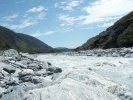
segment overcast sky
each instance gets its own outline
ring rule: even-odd
[[[53,47],[64,47],[73,48],[81,45],[89,39],[89,38],[94,36],[105,30],[108,27],[112,25],[119,19],[123,16],[132,11],[133,11],[133,0],[0,0],[0,25],[4,26],[13,30],[16,32],[27,34],[35,37],[41,40],[49,45]]]

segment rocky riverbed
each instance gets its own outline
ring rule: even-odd
[[[7,50],[0,53],[0,65],[1,63],[0,72],[0,100],[133,100],[133,84],[132,86],[133,80],[133,48],[120,48],[122,49],[93,50],[74,52],[61,53],[47,54],[37,54],[31,55],[24,53],[19,53],[14,50]]]

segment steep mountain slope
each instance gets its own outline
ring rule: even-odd
[[[27,35],[13,32],[13,31],[4,27],[0,26],[0,50],[13,49],[15,49],[22,52],[35,53],[42,53],[49,52],[53,52],[53,48],[42,42],[34,37]]]
[[[127,47],[132,47],[133,45],[133,12],[130,13],[126,16],[125,16],[115,23],[114,25],[110,27],[105,31],[94,37],[90,39],[84,44],[80,47],[77,48],[77,50],[84,50],[98,48],[106,49],[108,48],[112,48]]]

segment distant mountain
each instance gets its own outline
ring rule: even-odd
[[[44,53],[53,52],[53,48],[42,42],[34,37],[24,34],[16,33],[13,31],[9,29],[2,26],[0,26],[0,50],[13,49],[15,49],[22,52],[35,53]]]
[[[133,12],[130,13],[122,18],[118,21],[112,26],[110,27],[105,31],[94,37],[90,39],[84,44],[80,47],[76,48],[76,50],[84,50],[98,48],[106,49],[108,48],[112,48],[127,47],[133,47]]]
[[[68,52],[73,50],[68,48],[62,47],[56,47],[58,48],[54,48],[54,52],[58,53],[61,52]]]

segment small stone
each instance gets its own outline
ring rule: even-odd
[[[54,69],[52,68],[47,68],[46,71],[53,72],[54,72]]]
[[[103,55],[99,54],[98,53],[97,57],[101,57]]]
[[[89,70],[92,70],[92,68],[89,68]]]
[[[60,68],[55,68],[54,71],[54,73],[61,73],[62,71],[62,69]]]
[[[47,62],[49,66],[53,65],[49,62]]]
[[[47,75],[51,75],[55,73],[52,72],[48,72]]]

